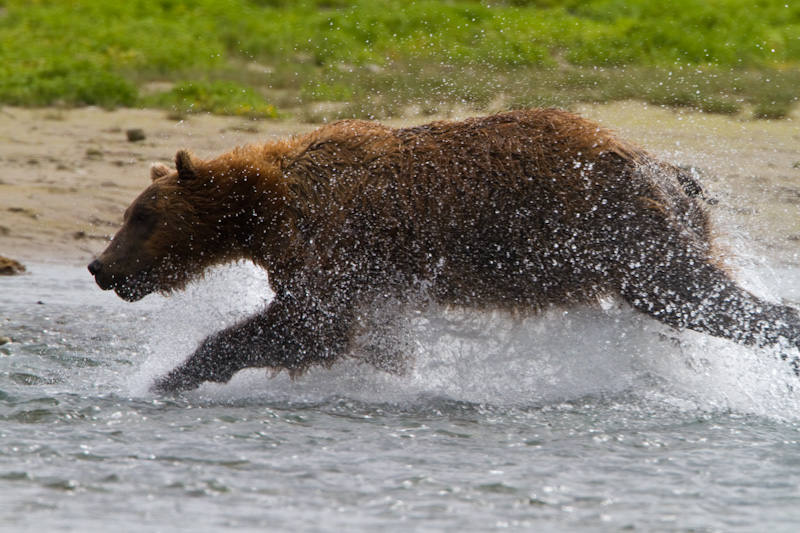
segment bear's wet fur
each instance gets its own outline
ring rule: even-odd
[[[155,391],[193,389],[205,381],[226,382],[240,369],[258,367],[298,374],[313,365],[328,365],[352,351],[356,332],[368,326],[376,308],[400,311],[406,306],[427,304],[532,313],[553,306],[572,306],[614,296],[669,326],[695,330],[750,345],[800,344],[800,319],[793,309],[763,301],[738,286],[721,265],[712,245],[712,229],[702,201],[705,192],[691,176],[588,120],[563,110],[539,109],[396,129],[364,121],[342,121],[290,139],[240,147],[212,159],[200,160],[184,149],[176,154],[176,170],[154,164],[151,184],[127,209],[123,226],[108,247],[90,266],[99,286],[133,302],[151,292],[178,290],[212,265],[246,259],[266,269],[276,297],[263,312],[205,339],[188,360],[154,384]],[[361,356],[386,368],[396,368],[391,347],[364,347]]]

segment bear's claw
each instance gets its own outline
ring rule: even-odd
[[[154,393],[164,394],[169,393],[175,393],[195,389],[200,385],[202,381],[185,374],[171,372],[165,376],[158,378],[151,386],[149,390]]]

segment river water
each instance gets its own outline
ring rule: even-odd
[[[284,374],[271,379],[262,372],[244,371],[226,386],[209,386],[173,398],[154,395],[146,390],[154,378],[180,362],[205,335],[266,304],[269,297],[265,276],[248,264],[217,270],[184,293],[128,304],[98,289],[82,267],[30,265],[28,275],[0,279],[0,333],[13,341],[0,347],[0,531],[172,531],[176,530],[349,531],[798,531],[800,520],[800,383],[770,351],[749,349],[689,332],[677,333],[610,301],[598,309],[574,309],[526,319],[472,313],[432,311],[403,317],[403,341],[413,347],[415,362],[406,376],[391,376],[352,361],[290,381]],[[770,271],[747,277],[758,290],[796,302],[800,299],[800,270]]]

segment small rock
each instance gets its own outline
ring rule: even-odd
[[[143,129],[139,128],[133,128],[126,130],[126,135],[129,142],[134,142],[141,141],[145,140],[146,137]]]
[[[0,256],[0,275],[13,275],[22,273],[26,271],[26,268],[22,264],[15,260]]]
[[[0,335],[0,346],[12,342],[12,339],[9,337]]]
[[[103,158],[103,154],[102,150],[95,148],[90,148],[86,150],[86,155],[87,159],[96,160],[102,159]]]

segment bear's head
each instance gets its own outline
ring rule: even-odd
[[[176,171],[162,164],[154,164],[151,169],[152,182],[125,211],[122,225],[107,248],[87,267],[103,290],[113,290],[124,300],[136,301],[153,292],[168,292],[182,288],[191,280],[201,275],[210,266],[244,257],[242,242],[252,239],[254,220],[264,222],[264,201],[273,194],[263,190],[264,181],[253,166],[238,164],[235,157],[222,158],[212,161],[200,161],[183,149],[175,156]]]

